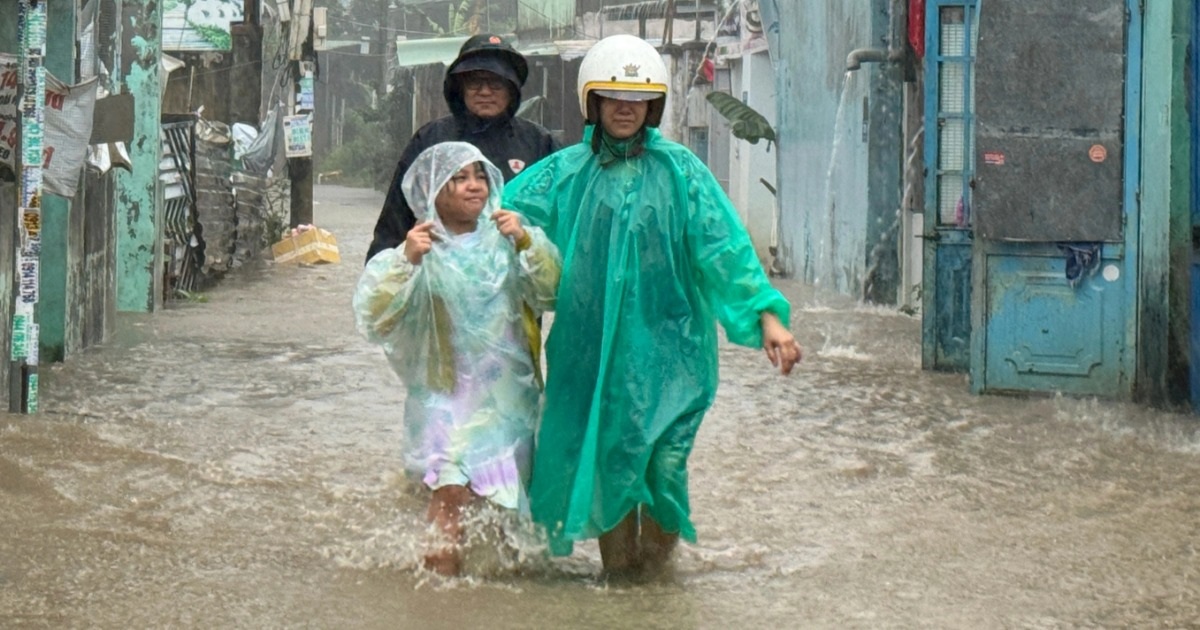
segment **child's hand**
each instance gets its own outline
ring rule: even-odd
[[[781,374],[788,375],[796,363],[802,359],[802,351],[791,332],[784,327],[776,315],[764,311],[760,317],[762,331],[763,347],[773,366],[780,368]]]
[[[424,255],[428,253],[432,247],[432,242],[437,238],[431,233],[434,225],[432,221],[427,221],[413,227],[408,233],[404,245],[404,254],[411,264],[415,265],[419,265]]]
[[[514,212],[501,209],[494,213],[491,218],[496,224],[497,228],[501,234],[512,239],[515,243],[520,243],[528,238],[528,232],[522,227],[520,216]]]

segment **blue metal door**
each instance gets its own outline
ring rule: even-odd
[[[923,368],[952,371],[968,371],[970,357],[971,307],[972,192],[969,184],[975,172],[971,148],[974,128],[972,84],[977,0],[934,0],[926,5],[926,35],[924,151],[926,166],[923,238],[924,238],[922,296],[923,330]]]
[[[971,380],[973,391],[1037,391],[1124,398],[1132,392],[1131,354],[1136,281],[1136,231],[1124,229],[1135,210],[1138,70],[1140,62],[1140,20],[1135,0],[1058,0],[1048,3],[990,0],[980,10],[974,86],[976,103],[974,214]]]

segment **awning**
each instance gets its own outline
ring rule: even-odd
[[[417,66],[438,63],[448,66],[455,60],[462,45],[467,41],[468,37],[457,37],[433,38],[424,39],[402,40],[396,42],[397,65],[401,67]]]
[[[438,63],[449,66],[457,56],[462,45],[469,37],[447,37],[422,39],[398,40],[396,44],[397,54],[397,65],[401,67],[417,66]],[[558,40],[551,42],[535,42],[528,45],[517,44],[516,48],[524,57],[556,56],[568,61],[583,57],[597,40]],[[648,43],[657,47],[661,43],[661,39],[647,39]]]

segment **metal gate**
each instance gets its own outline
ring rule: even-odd
[[[1126,75],[1140,64],[1140,24],[1134,0],[1059,0],[1055,2],[987,0],[979,14],[979,43],[975,68],[976,125],[975,142],[974,215],[971,378],[974,391],[1056,391],[1072,394],[1128,397],[1132,387],[1131,355],[1136,285],[1135,238],[1124,229],[1130,214],[1135,213],[1136,161],[1126,154],[1137,143],[1136,112],[1136,85],[1127,85]]]
[[[164,281],[164,299],[168,300],[183,292],[193,292],[200,288],[200,270],[203,263],[202,245],[197,233],[196,198],[194,175],[195,156],[194,152],[195,116],[187,115],[182,121],[176,116],[164,116],[161,133],[163,157],[159,167],[159,176],[163,192],[165,232],[168,241],[164,259],[168,262]]]

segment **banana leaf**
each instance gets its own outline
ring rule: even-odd
[[[775,131],[764,116],[728,93],[713,91],[706,96],[706,100],[725,118],[730,121],[732,134],[736,137],[754,144],[764,139],[768,141],[768,152],[771,144],[776,142],[776,136]]]

